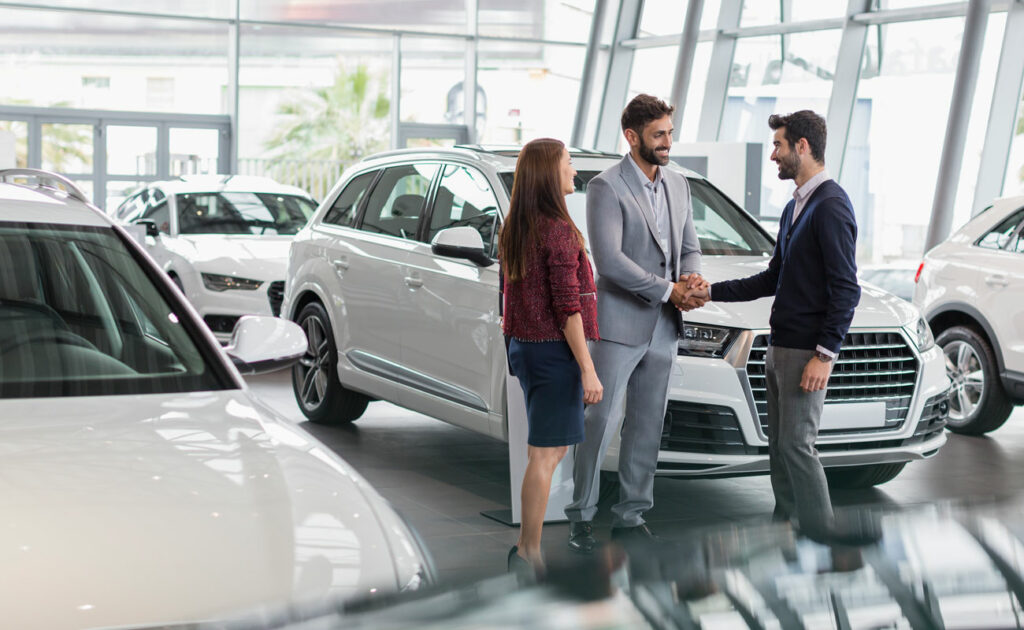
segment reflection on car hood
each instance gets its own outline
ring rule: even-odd
[[[912,323],[917,317],[917,310],[905,301],[872,285],[862,285],[862,295],[852,323],[853,328],[890,327]],[[695,323],[715,324],[740,328],[767,329],[770,315],[770,310],[773,298],[769,297],[750,302],[718,303],[712,302],[703,308],[688,313],[686,319]],[[704,256],[701,275],[710,282],[743,278],[760,272],[767,268],[769,259],[760,257]]]
[[[268,281],[283,280],[285,276],[289,249],[293,236],[249,236],[227,235],[184,235],[178,238],[185,246],[180,253],[190,260],[200,272],[223,274]]]
[[[245,392],[238,390],[189,394],[50,399],[4,401],[0,430],[0,494],[3,498],[0,573],[5,627],[61,628],[127,625],[208,619],[263,604],[334,593],[346,597],[397,588],[391,555],[373,508],[383,502],[357,473],[295,426],[254,405]]]
[[[495,578],[456,592],[445,592],[415,601],[400,596],[390,606],[349,604],[306,608],[298,615],[294,608],[268,623],[252,616],[237,627],[294,630],[309,628],[314,617],[320,630],[367,630],[379,628],[416,628],[420,630],[467,630],[481,628],[649,628],[677,630],[683,628],[772,628],[795,629],[842,628],[1021,628],[1019,612],[1024,593],[1021,566],[1024,559],[1024,507],[1019,502],[1015,506],[954,508],[932,505],[914,511],[884,515],[846,512],[847,521],[860,520],[881,537],[876,543],[864,546],[825,546],[796,535],[789,524],[726,526],[688,532],[677,540],[644,547],[637,543],[622,550],[612,543],[589,558],[549,562],[547,580],[538,586],[518,590],[511,576]]]

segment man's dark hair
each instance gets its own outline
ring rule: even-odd
[[[823,164],[827,132],[825,119],[813,111],[807,110],[802,110],[786,115],[772,114],[768,120],[769,127],[774,131],[784,127],[785,131],[784,136],[792,148],[802,137],[807,140],[813,158],[819,163]]]
[[[667,115],[671,115],[674,111],[674,107],[656,97],[645,94],[639,94],[629,102],[623,111],[621,119],[622,130],[633,129],[638,135],[642,135],[643,128],[649,123],[662,118]]]

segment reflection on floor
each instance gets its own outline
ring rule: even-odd
[[[507,446],[503,443],[382,402],[372,403],[363,418],[346,428],[322,427],[305,422],[293,399],[289,371],[248,378],[255,393],[274,409],[298,423],[349,462],[411,521],[424,539],[435,560],[441,581],[450,585],[462,584],[503,572],[507,550],[517,540],[518,530],[481,516],[479,512],[509,507]],[[1017,408],[1005,426],[987,437],[973,438],[950,434],[948,443],[933,459],[909,465],[895,480],[872,490],[833,492],[833,502],[843,506],[863,504],[902,507],[941,501],[962,501],[1004,497],[1024,492],[1024,408]],[[701,529],[724,523],[766,520],[773,506],[768,477],[746,477],[733,479],[693,480],[657,479],[655,486],[655,508],[646,515],[653,531],[668,539],[682,539]],[[549,557],[566,553],[567,524],[546,525],[544,547]],[[608,510],[615,497],[604,498],[596,525],[598,539],[607,539],[610,522]]]

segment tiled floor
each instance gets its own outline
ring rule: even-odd
[[[502,572],[508,548],[517,540],[518,530],[484,517],[479,512],[509,507],[508,457],[506,444],[382,402],[372,403],[364,416],[351,426],[342,428],[324,427],[305,422],[294,401],[288,371],[248,379],[255,392],[271,406],[309,431],[356,468],[416,526],[434,557],[441,580],[447,584],[462,584]],[[1024,408],[1018,408],[1004,427],[986,437],[972,438],[950,434],[948,444],[932,459],[911,464],[895,480],[872,490],[833,492],[833,501],[838,505],[866,504],[896,507],[943,501],[971,501],[1010,496],[1024,491]],[[712,480],[679,480],[658,478],[655,485],[655,508],[646,515],[652,527],[661,537],[681,539],[693,534],[693,529],[766,518],[774,505],[767,476]],[[545,526],[545,552],[552,557],[565,553],[566,523]],[[609,502],[603,502],[597,522],[599,538],[607,536]]]

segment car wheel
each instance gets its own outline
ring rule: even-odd
[[[999,375],[995,354],[990,344],[974,330],[963,326],[954,326],[942,332],[936,340],[945,355],[946,372],[952,382],[949,416],[947,426],[953,432],[971,435],[979,435],[995,430],[1004,424],[1014,408],[1003,388]]]
[[[344,387],[337,378],[337,351],[333,334],[326,311],[319,302],[310,302],[300,312],[297,321],[306,334],[308,343],[306,353],[292,368],[293,389],[298,405],[305,416],[314,423],[339,425],[351,423],[363,414],[370,400],[367,396]]]
[[[883,484],[895,478],[905,467],[906,462],[896,463],[830,468],[825,470],[828,483],[830,487],[840,489],[861,489],[868,488]]]

